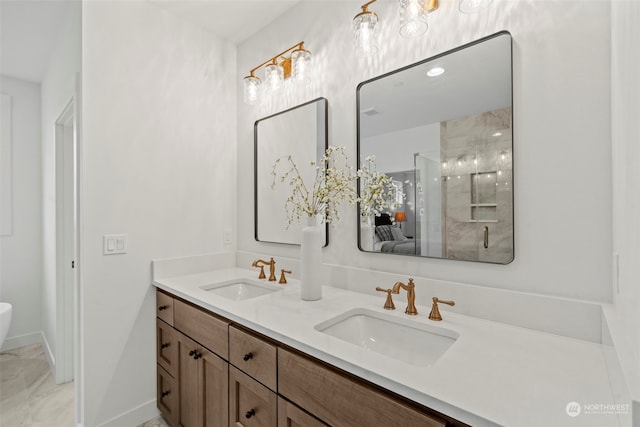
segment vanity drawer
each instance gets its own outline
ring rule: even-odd
[[[276,391],[277,379],[277,347],[271,343],[267,342],[262,339],[236,327],[230,325],[229,330],[229,361],[234,365],[272,390]]]
[[[272,427],[277,425],[277,398],[275,393],[231,365],[229,368],[229,407],[230,425],[248,427]]]
[[[176,299],[174,302],[174,324],[176,328],[202,345],[215,353],[224,359],[228,361],[228,322],[219,318],[212,314],[182,301]]]
[[[327,427],[329,426],[298,407],[294,404],[278,396],[278,427]]]
[[[278,356],[278,393],[331,425],[399,426],[443,427],[447,425],[444,420],[418,410],[395,398],[367,385],[361,381],[354,379],[307,358],[280,348]]]
[[[157,305],[156,313],[157,317],[163,320],[168,324],[172,326],[174,325],[174,298],[171,296],[157,289],[156,296],[156,307]]]
[[[157,363],[168,372],[171,376],[176,377],[178,360],[177,362],[178,349],[175,329],[160,319],[157,319],[157,334],[156,345],[157,349],[156,353],[157,357]]]
[[[179,392],[175,378],[172,376],[159,365],[157,368],[157,406],[172,426],[176,426],[178,422],[179,400]]]

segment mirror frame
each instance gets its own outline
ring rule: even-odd
[[[506,30],[503,30],[498,32],[459,46],[441,53],[364,81],[358,84],[356,91],[356,148],[357,168],[361,168],[361,113],[360,90],[364,85],[441,58],[495,38],[505,35],[509,36],[510,73],[511,99],[511,169],[512,173],[511,177],[512,207],[511,215],[512,227],[511,240],[512,256],[506,263],[498,262],[464,259],[460,259],[440,257],[434,257],[388,252],[367,251],[362,249],[361,240],[361,210],[359,202],[356,209],[357,221],[357,247],[361,252],[375,254],[394,255],[404,257],[411,257],[419,259],[424,259],[471,262],[477,263],[499,265],[508,265],[514,261],[516,252],[515,239],[515,183],[514,138],[514,113],[513,109],[514,105],[513,84],[513,38],[510,32]],[[356,190],[359,198],[361,194],[361,181],[358,177]]]
[[[255,241],[263,243],[273,243],[294,246],[300,246],[299,243],[280,242],[276,241],[262,240],[258,239],[258,176],[258,126],[260,122],[272,118],[282,115],[299,108],[318,102],[322,102],[324,109],[324,127],[323,125],[324,136],[322,153],[326,152],[329,146],[328,137],[329,126],[328,121],[329,117],[328,112],[329,107],[327,98],[319,97],[271,115],[262,118],[255,121],[254,126],[254,215],[254,237]],[[329,224],[325,223],[325,243],[323,247],[329,246]],[[319,148],[319,142],[316,147]]]

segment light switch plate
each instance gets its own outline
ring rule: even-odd
[[[103,255],[108,255],[123,254],[127,253],[127,234],[111,234],[109,235],[103,235]]]
[[[228,227],[225,227],[223,231],[223,244],[228,245],[232,244],[232,229]]]

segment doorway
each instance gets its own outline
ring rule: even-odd
[[[77,193],[76,142],[76,118],[74,100],[72,99],[67,104],[55,123],[56,191],[56,318],[55,381],[60,384],[74,380],[74,371],[76,350],[75,335],[77,272],[76,242],[77,238]]]

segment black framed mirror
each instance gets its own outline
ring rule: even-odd
[[[373,218],[362,217],[360,207],[358,241],[360,250],[380,253],[506,264],[514,258],[513,215],[513,177],[512,40],[509,32],[500,32],[417,63],[361,83],[357,90],[357,131],[359,168],[366,157],[374,156],[377,170],[390,177],[396,192],[394,202],[380,215]]]
[[[256,121],[254,127],[254,205],[255,213],[254,236],[256,241],[299,245],[301,241],[301,230],[306,224],[288,223],[284,207],[290,190],[285,186],[272,186],[272,177],[273,165],[278,158],[289,155],[301,162],[318,161],[324,154],[328,146],[328,101],[324,98],[319,98]],[[309,168],[300,169],[306,182],[311,182],[314,175],[304,176],[314,172]],[[325,226],[324,246],[328,245],[328,226]]]

